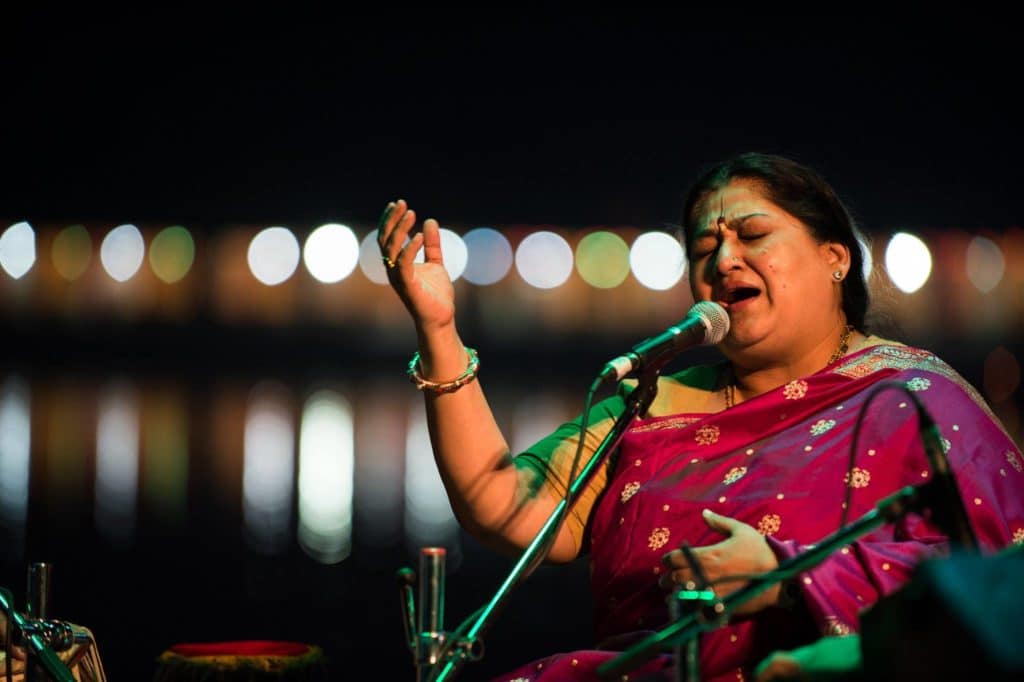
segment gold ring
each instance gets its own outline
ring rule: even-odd
[[[389,270],[395,268],[396,264],[390,257],[385,255],[386,256],[382,256],[382,260],[385,265]]]

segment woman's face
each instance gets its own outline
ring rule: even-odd
[[[762,362],[796,357],[818,344],[839,325],[841,300],[839,286],[832,275],[838,269],[845,274],[848,267],[848,251],[840,244],[818,242],[801,221],[764,197],[755,182],[734,179],[729,185],[713,193],[704,201],[688,251],[690,282],[695,300],[709,300],[721,304],[730,315],[730,332],[720,346],[728,357]]]

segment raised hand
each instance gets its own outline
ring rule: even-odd
[[[438,221],[431,219],[425,220],[420,231],[415,231],[416,215],[402,198],[387,204],[378,224],[378,243],[390,283],[412,316],[420,332],[429,332],[453,324],[455,308],[453,284],[444,266]],[[424,250],[424,263],[415,263],[414,258],[422,246]]]

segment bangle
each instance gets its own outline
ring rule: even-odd
[[[424,379],[420,373],[420,353],[416,351],[408,364],[407,373],[413,384],[420,390],[428,390],[438,395],[453,392],[476,379],[479,368],[479,361],[476,350],[464,346],[468,359],[468,365],[465,371],[459,376],[449,382],[435,382]]]

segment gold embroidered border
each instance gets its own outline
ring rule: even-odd
[[[906,346],[876,345],[868,352],[836,367],[833,372],[853,378],[862,378],[882,369],[895,369],[900,370],[917,369],[939,375],[953,382],[971,398],[985,414],[1005,431],[1001,423],[979,392],[948,364],[929,351]]]
[[[653,423],[632,427],[629,431],[640,432],[645,432],[668,429],[681,428],[687,427],[707,417],[687,416],[678,416],[669,418]]]

